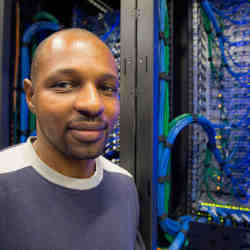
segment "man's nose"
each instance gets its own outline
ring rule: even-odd
[[[76,110],[86,116],[95,117],[96,117],[102,114],[104,110],[104,106],[101,97],[95,84],[91,82],[86,82],[83,87],[80,89],[75,101],[74,106]]]

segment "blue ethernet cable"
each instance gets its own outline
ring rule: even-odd
[[[202,116],[198,116],[195,120],[191,115],[184,118],[177,122],[175,126],[171,128],[168,134],[166,141],[168,145],[173,145],[174,142],[177,136],[182,130],[184,128],[190,124],[196,122],[201,125],[206,132],[208,136],[210,145],[212,150],[215,146],[215,131],[212,125],[212,123]],[[164,183],[158,183],[158,195],[157,204],[158,214],[159,218],[163,218],[160,220],[160,224],[164,231],[170,233],[168,234],[174,235],[181,230],[181,222],[176,222],[164,216],[165,212],[164,209]],[[166,176],[171,149],[168,146],[163,153],[162,160],[158,170],[158,177],[163,179],[165,175]],[[215,156],[219,163],[222,163],[223,161],[221,157],[220,152],[215,149],[211,152],[215,152]]]
[[[242,20],[239,21],[231,19],[230,17],[226,15],[221,11],[216,8],[212,5],[212,8],[215,12],[217,14],[221,17],[231,22],[231,23],[239,26],[244,25],[250,23],[250,19]]]
[[[164,134],[164,116],[165,110],[164,111],[165,104],[164,106],[165,102],[166,85],[165,80],[161,79],[160,78],[159,84],[160,82],[160,92],[159,119],[159,134],[162,135]],[[165,70],[165,48],[163,39],[161,39],[160,42],[159,50],[160,64],[159,63],[160,72],[164,72]],[[165,20],[166,6],[166,2],[164,1],[160,1],[160,14],[159,12],[160,21],[159,19],[160,25],[160,31],[163,32],[164,32],[165,28]],[[161,160],[161,156],[163,151],[163,146],[161,143],[159,146],[159,161]]]
[[[115,29],[115,28],[120,26],[120,16],[121,15],[117,14],[115,20],[115,22],[108,32],[107,32],[103,35],[101,36],[101,40],[104,42],[107,40],[110,35]]]
[[[248,1],[242,0],[244,1],[240,0],[236,3],[238,4],[231,10],[225,11],[221,10],[219,11],[225,15],[232,15],[236,14],[241,6],[247,2]],[[247,14],[246,15],[247,17]]]
[[[224,42],[228,42],[230,46],[240,46],[244,45],[249,42],[247,41],[242,41],[235,43],[230,42],[222,36],[222,34],[215,18],[207,1],[203,1],[203,7],[205,7],[207,13],[211,20],[214,25],[217,34],[221,33],[220,34],[219,38],[219,45],[222,55],[222,60],[226,62],[225,65],[229,73],[236,78],[236,80],[240,83],[241,87],[249,88],[248,84],[242,82],[244,76],[241,75],[246,74],[245,77],[249,77],[249,72],[239,73],[234,72],[228,64],[226,60],[227,60],[225,55],[224,46]],[[242,120],[237,124],[237,128],[244,124],[244,126],[248,127],[249,125],[248,118],[249,111],[247,110],[243,116],[244,117],[239,119]],[[228,161],[232,159],[236,152],[236,148],[234,145],[234,148],[229,157],[228,156]],[[235,107],[229,107],[228,105],[227,109],[232,111],[230,112],[233,114],[235,113],[234,108]],[[234,65],[237,66],[244,66],[238,64],[231,58]],[[236,124],[231,124],[232,127],[236,127]],[[230,58],[230,54],[228,50],[228,52]],[[238,114],[238,109],[236,109]],[[244,80],[247,81],[247,80],[248,79]],[[222,126],[224,125],[219,125]],[[242,128],[243,130],[243,125]]]
[[[22,90],[23,88],[23,83],[24,79],[29,77],[30,72],[30,68],[29,51],[28,46],[30,43],[34,35],[45,30],[56,31],[60,29],[60,27],[57,23],[41,21],[33,24],[28,28],[26,30],[24,33],[22,41],[21,54],[21,80]],[[21,94],[21,105],[20,103],[21,113],[20,124],[21,136],[20,140],[21,142],[25,142],[28,136],[28,108],[24,91],[22,91]]]
[[[171,245],[168,249],[171,250],[180,250],[185,240],[185,235],[186,233],[189,229],[189,222],[191,221],[185,221],[183,224],[183,225],[181,229],[178,233],[175,239]]]
[[[224,167],[223,168],[227,174],[231,174],[229,167],[228,161],[224,160],[223,159],[220,152],[216,147],[215,140],[213,140],[214,135],[213,130],[213,124],[206,123],[203,119],[203,127],[207,133],[211,150],[219,164]],[[229,73],[232,75],[240,82],[243,77],[249,77],[249,72],[245,73],[238,73],[233,71],[228,64],[225,54],[224,42],[230,43],[226,38],[221,35],[219,37],[219,46],[222,53],[222,58]],[[160,223],[164,231],[174,235],[180,231],[181,224],[170,219],[165,216],[167,215],[163,213],[160,214],[161,219],[162,219]],[[163,177],[166,176],[168,165],[168,160],[170,157],[171,150],[167,147],[166,149],[163,148],[163,144],[159,144],[161,145],[161,149],[159,152],[165,151],[159,156],[163,156],[160,162],[160,167],[164,166],[163,171],[166,174],[158,177]],[[167,144],[172,145],[171,140],[174,141],[179,132],[182,130],[182,126],[188,125],[187,121],[184,122],[176,124],[174,133],[173,131],[172,138],[166,140]],[[162,208],[164,212],[164,204],[159,199],[160,196],[164,197],[163,183],[158,183],[158,199],[157,203],[159,210]],[[163,118],[164,111],[163,109],[164,105],[162,104],[160,106],[159,119],[160,117],[159,131],[161,131],[161,125],[163,125]],[[237,123],[239,124],[233,123],[225,125],[217,124],[218,127],[222,126],[224,128],[226,125],[230,128],[235,127],[235,125],[241,125],[246,122],[242,120]],[[165,96],[161,94],[165,92],[161,92],[160,99],[160,103],[165,103],[164,102]],[[215,19],[215,27],[217,23],[217,34],[221,33],[220,28]],[[244,44],[242,42],[237,44],[232,42],[231,45],[235,45],[240,46]],[[233,178],[230,179],[234,184],[238,185],[237,181]],[[225,223],[229,225],[231,223],[229,219]],[[162,89],[162,85],[160,85],[160,89]],[[160,132],[160,136],[164,133]],[[219,218],[213,214],[215,218]],[[181,244],[178,248],[175,249],[180,249]],[[247,114],[244,114],[245,119]],[[243,3],[244,1],[240,1]],[[170,131],[169,134],[170,137]],[[160,168],[159,171],[160,174]]]
[[[222,31],[215,17],[209,2],[207,0],[203,0],[202,3],[201,2],[203,8],[206,12],[214,27],[218,36],[219,41],[219,45],[221,53],[222,59],[224,62],[226,66],[227,71],[234,77],[238,78],[239,77],[246,76],[250,76],[250,72],[249,70],[246,72],[234,72],[230,67],[228,63],[228,61],[225,55],[224,44],[224,43],[226,40],[222,33]]]

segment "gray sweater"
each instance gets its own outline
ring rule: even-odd
[[[32,146],[32,141],[36,138],[30,137],[27,142],[5,149],[0,154],[0,249],[9,250],[135,250],[141,250],[145,248],[138,230],[139,208],[137,192],[132,176],[124,169],[120,168],[101,156],[96,159],[96,171],[94,175],[86,179],[67,177],[55,171],[40,160]]]

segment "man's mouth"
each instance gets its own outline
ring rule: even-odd
[[[81,142],[94,142],[100,140],[104,135],[104,133],[108,126],[107,123],[93,122],[71,122],[69,126],[69,131],[73,138]]]
[[[68,127],[69,127],[69,129],[81,130],[96,131],[102,130],[106,130],[108,126],[107,122],[71,122]]]

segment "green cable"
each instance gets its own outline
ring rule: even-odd
[[[33,19],[35,23],[36,22],[42,20],[47,20],[55,23],[59,25],[59,22],[57,18],[51,14],[45,11],[40,11],[42,12],[39,12],[35,15]]]
[[[164,135],[166,136],[168,135],[169,127],[170,112],[169,109],[169,84],[167,80],[166,82],[165,101],[164,108],[165,106],[164,119]],[[169,48],[169,44],[168,42],[165,46],[165,55],[164,53],[165,61],[165,72],[168,76],[169,73],[170,55],[169,56],[170,51]],[[168,15],[168,11],[167,2],[166,4],[166,9],[165,22],[165,26],[164,35],[167,41],[168,41],[169,37],[169,24]]]
[[[170,113],[169,108],[169,85],[168,81],[166,81],[165,96],[165,101],[164,105],[165,109],[164,116],[164,126],[163,130],[164,136],[168,136],[169,126]],[[165,185],[164,189],[165,191],[165,210],[168,213],[169,208],[169,204],[171,188],[170,182],[166,182]],[[164,46],[165,48],[165,55],[164,53],[165,61],[165,72],[168,76],[169,72],[169,62],[170,64],[169,55],[169,43],[168,43]],[[167,41],[168,41],[169,37],[169,30],[168,11],[168,7],[166,2],[166,10],[165,21],[164,19],[165,24],[164,35]],[[170,165],[171,159],[170,159],[168,167],[167,176],[171,175],[170,174]]]
[[[169,108],[169,82],[165,81],[166,86],[165,91],[164,115],[163,122],[163,135],[167,137],[169,130],[170,111]],[[164,203],[166,213],[168,214],[169,206],[170,195],[171,189],[171,185],[170,181],[166,181],[164,185],[165,196]],[[165,68],[164,70],[167,75],[169,74],[170,55],[169,43],[167,42],[168,43],[164,46],[165,48],[164,58],[165,64]],[[168,10],[167,1],[166,4],[166,10],[165,21],[164,19],[165,24],[164,35],[167,41],[168,41],[169,37],[169,25],[168,14]],[[173,237],[166,233],[164,235],[166,239],[170,242],[173,242]],[[171,157],[168,164],[167,176],[170,176],[171,168]]]
[[[188,116],[190,116],[190,114],[184,114],[177,117],[173,120],[170,122],[169,97],[169,83],[170,82],[166,81],[165,96],[165,101],[164,105],[165,109],[164,114],[164,126],[163,128],[164,132],[164,136],[166,136],[167,137],[169,130],[180,120]],[[169,205],[171,187],[171,184],[168,180],[164,185],[165,195],[165,203],[164,201],[165,209],[165,210],[168,215]],[[169,44],[168,42],[165,46],[165,55],[164,53],[165,61],[165,67],[164,71],[168,76],[170,69],[170,51]],[[166,12],[167,12],[165,16],[165,27],[164,34],[167,41],[168,41],[170,32],[169,29],[169,24],[168,11],[167,2],[166,5]],[[174,241],[174,237],[170,235],[166,232],[164,235],[167,241],[171,243]],[[169,176],[171,171],[171,159],[170,159],[168,168],[167,172],[167,176]],[[189,243],[187,239],[184,244],[186,247]]]
[[[187,117],[191,116],[193,115],[189,113],[185,113],[185,114],[180,115],[173,119],[169,124],[169,130],[173,128],[179,121]]]

